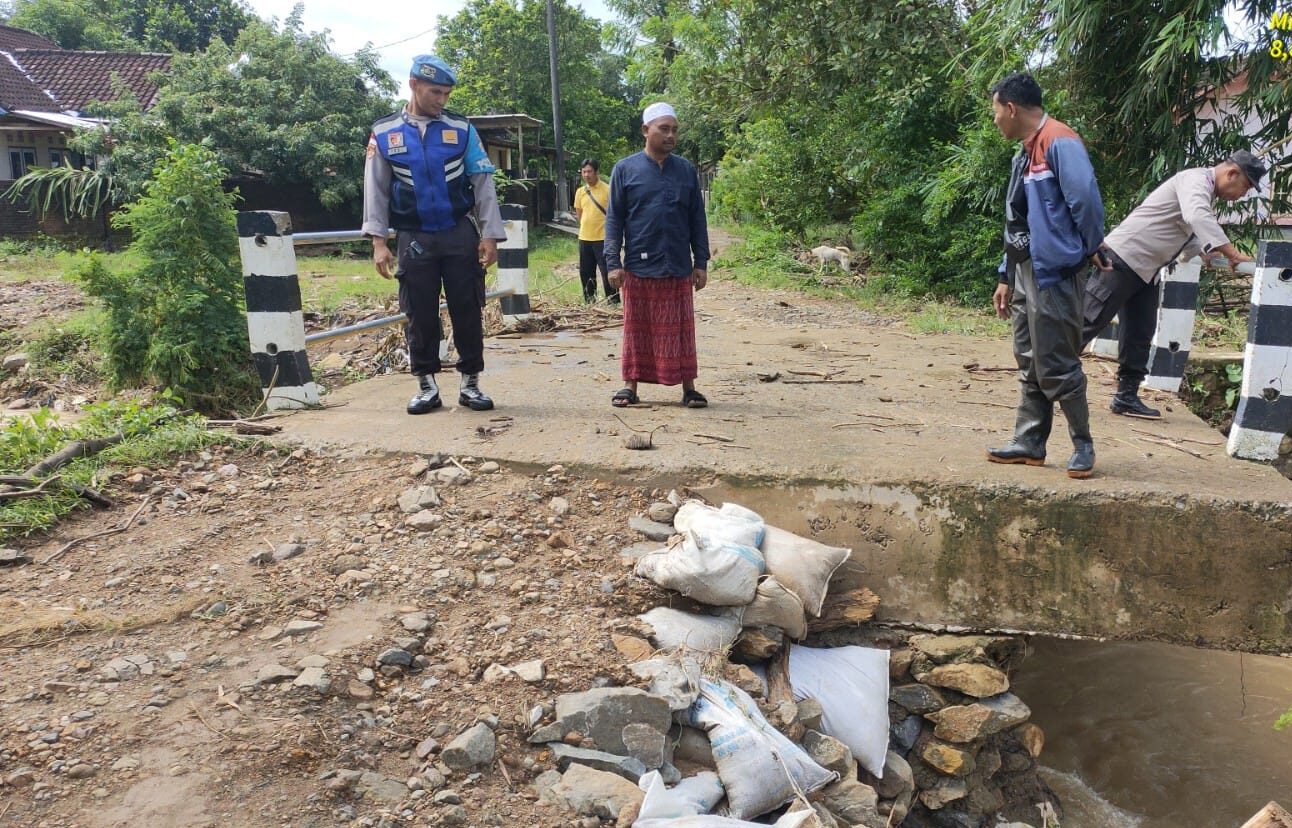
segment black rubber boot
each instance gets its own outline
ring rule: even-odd
[[[1006,464],[1023,464],[1031,466],[1043,466],[1046,454],[1046,445],[1053,423],[1053,404],[1036,388],[1024,392],[1018,408],[1014,438],[1006,446],[987,449],[987,459],[991,462]]]
[[[1089,410],[1085,392],[1059,402],[1066,419],[1074,450],[1067,467],[1067,474],[1070,478],[1083,479],[1092,476],[1095,460],[1095,452],[1089,424]]]
[[[411,398],[406,409],[408,414],[417,415],[427,413],[442,406],[442,401],[437,387],[435,383],[433,375],[418,375],[419,387],[419,392]]]
[[[494,409],[494,402],[478,388],[478,374],[462,374],[462,384],[459,399],[459,405],[468,407],[476,411],[484,411]]]
[[[1119,385],[1118,390],[1110,405],[1111,410],[1115,414],[1145,419],[1161,419],[1161,412],[1146,405],[1138,396],[1139,381],[1134,379],[1130,380],[1119,378]]]

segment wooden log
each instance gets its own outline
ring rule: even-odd
[[[80,457],[91,456],[100,452],[104,449],[122,442],[125,438],[124,434],[119,433],[106,438],[73,441],[56,453],[29,468],[24,472],[24,476],[32,478],[41,477]]]
[[[786,702],[794,703],[794,697],[789,675],[789,647],[783,647],[769,662],[767,671],[768,687],[768,699],[774,707]],[[806,728],[802,723],[796,721],[790,727],[786,734],[792,741],[800,742],[805,734]]]
[[[783,631],[777,627],[747,627],[743,631],[733,647],[733,653],[747,661],[763,661],[771,657],[781,650],[786,642]]]
[[[1292,828],[1292,813],[1280,806],[1277,802],[1271,801],[1265,807],[1241,827],[1244,828]]]
[[[861,624],[871,620],[881,602],[881,598],[865,587],[848,592],[828,595],[824,603],[820,617],[808,620],[808,633],[818,633]]]

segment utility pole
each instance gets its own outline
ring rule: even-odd
[[[569,205],[568,188],[565,172],[563,140],[563,126],[560,103],[560,86],[559,81],[557,35],[554,0],[546,0],[546,22],[549,40],[549,56],[552,97],[553,129],[556,154],[556,183],[557,211],[567,210]]]

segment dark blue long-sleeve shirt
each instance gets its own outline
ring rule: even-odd
[[[609,203],[606,217],[604,251],[608,270],[623,268],[639,277],[688,277],[694,268],[707,269],[709,254],[707,224],[697,171],[689,161],[670,153],[661,166],[642,151],[617,162],[612,171]]]

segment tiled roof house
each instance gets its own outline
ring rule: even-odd
[[[102,124],[85,114],[89,103],[114,100],[113,77],[117,76],[146,108],[156,102],[157,86],[148,79],[153,73],[170,69],[171,56],[166,54],[62,50],[39,34],[0,25],[0,179],[15,179],[34,166],[58,166],[67,155],[67,140],[76,128]]]

